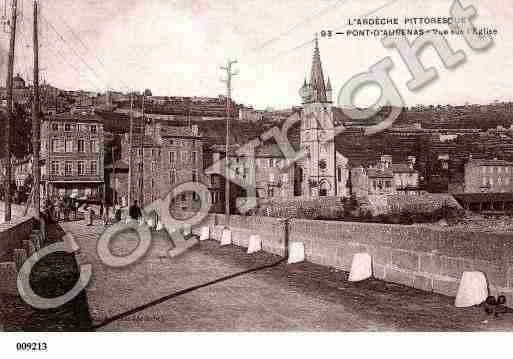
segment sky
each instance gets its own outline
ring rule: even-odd
[[[225,84],[219,80],[223,74],[220,68],[229,58],[239,60],[235,66],[239,72],[233,79],[233,97],[235,101],[261,109],[268,107],[283,108],[300,104],[298,90],[310,70],[314,34],[326,30],[346,31],[348,19],[361,17],[373,11],[373,17],[398,17],[400,22],[405,17],[448,16],[451,0],[164,0],[41,0],[40,38],[42,78],[58,88],[103,91],[110,89],[123,91],[151,89],[154,95],[185,96],[215,96],[226,93]],[[513,100],[511,81],[513,76],[513,3],[509,0],[462,0],[463,6],[474,5],[478,13],[474,24],[497,29],[499,33],[494,39],[494,47],[479,54],[473,51],[457,36],[448,37],[453,49],[465,51],[467,61],[453,70],[446,70],[432,49],[427,49],[421,57],[425,64],[439,68],[439,78],[430,85],[414,93],[405,88],[411,75],[395,50],[383,48],[379,37],[357,37],[337,36],[319,39],[325,77],[329,76],[336,93],[350,79],[389,55],[395,64],[391,75],[407,105],[483,103]],[[31,82],[32,78],[32,0],[17,0],[23,4],[17,34],[16,71]],[[362,106],[373,103],[379,94],[375,87],[359,92],[356,103]],[[0,37],[0,68],[5,69],[5,55],[8,44],[8,34],[2,33]]]

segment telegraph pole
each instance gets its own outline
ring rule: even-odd
[[[14,64],[16,35],[17,13],[17,0],[12,0],[12,16],[10,30],[10,44],[8,60],[8,69],[6,85],[7,85],[7,117],[5,129],[5,145],[6,167],[5,203],[5,209],[4,218],[5,222],[11,222],[11,192],[12,188],[11,181],[12,174],[11,151],[11,125],[13,121],[13,80]]]
[[[33,96],[32,123],[33,162],[32,166],[34,182],[33,183],[33,196],[34,216],[37,221],[40,217],[40,168],[39,164],[40,148],[40,121],[39,117],[40,113],[39,72],[39,58],[38,25],[38,0],[34,0],[33,7],[34,7],[33,12],[33,50],[34,54],[33,83],[33,89],[34,91]]]
[[[225,160],[225,225],[226,229],[229,229],[230,221],[230,191],[229,168],[229,133],[230,129],[231,107],[232,77],[237,75],[239,71],[233,71],[232,66],[238,62],[235,60],[228,60],[226,66],[221,66],[220,69],[226,72],[226,78],[221,80],[222,82],[226,83],[227,87],[226,110],[226,126],[225,153],[226,151]]]
[[[132,202],[132,189],[133,159],[132,160],[133,154],[133,148],[132,150],[133,142],[133,95],[134,94],[130,93],[130,106],[129,119],[130,123],[129,136],[129,163],[128,186],[128,206],[130,206]]]
[[[143,92],[142,99],[142,116],[141,133],[140,154],[141,152],[140,167],[140,172],[139,195],[139,205],[143,207],[144,199],[144,149],[145,131],[146,127],[145,118],[145,96]]]

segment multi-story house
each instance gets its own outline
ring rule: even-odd
[[[102,200],[104,191],[104,137],[102,120],[93,113],[71,112],[52,116],[44,119],[41,128],[41,160],[45,162],[41,169],[42,181],[45,190],[43,196],[49,197],[71,195]]]
[[[420,192],[419,187],[419,175],[418,171],[414,169],[415,157],[410,156],[407,163],[393,163],[391,155],[383,155],[377,164],[366,168],[362,166],[356,167],[351,170],[351,185],[352,193],[357,197],[361,197],[369,195],[409,194],[417,194]]]
[[[158,122],[151,125],[146,125],[144,136],[139,133],[133,135],[131,152],[129,134],[125,134],[121,142],[121,162],[117,162],[118,167],[128,165],[131,153],[132,159],[132,181],[131,196],[133,200],[137,200],[143,204],[147,204],[165,195],[172,187],[185,182],[206,182],[206,178],[203,172],[203,144],[204,140],[199,133],[197,126],[187,127],[170,126]],[[128,196],[128,171],[116,174],[116,182],[111,181],[111,188],[116,183],[116,190],[122,203],[127,204]],[[199,202],[199,195],[190,192],[175,199],[175,203],[181,207],[190,207],[195,202]]]
[[[278,145],[266,145],[255,148],[253,154],[242,150],[238,145],[230,147],[229,164],[231,175],[230,197],[231,209],[236,203],[237,197],[278,198],[289,198],[294,196],[294,167],[292,163],[287,163]],[[223,169],[215,164],[222,164],[226,155],[225,146],[211,146],[205,162],[206,173],[209,177],[209,187],[212,202],[217,211],[224,209],[225,201],[225,175]]]
[[[491,160],[485,159],[474,159],[471,157],[465,165],[464,182],[464,192],[469,193],[498,193],[513,192],[513,162],[502,160],[495,158]]]

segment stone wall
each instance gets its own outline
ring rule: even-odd
[[[16,248],[23,248],[22,241],[28,239],[31,233],[34,224],[34,220],[32,216],[25,217],[16,218],[9,223],[0,223],[0,262],[6,258],[9,257]]]
[[[462,272],[472,270],[484,272],[488,280],[491,294],[506,294],[510,307],[513,303],[513,233],[497,232],[497,233],[455,230],[448,228],[437,229],[427,226],[413,226],[329,221],[291,220],[287,229],[284,222],[277,218],[231,216],[232,237],[234,244],[245,247],[251,234],[258,234],[262,237],[264,250],[276,254],[284,254],[287,230],[289,242],[304,242],[307,261],[346,271],[350,270],[352,258],[355,253],[366,252],[372,256],[374,276],[379,279],[402,284],[422,290],[455,296],[457,291]],[[224,215],[210,215],[203,224],[211,226],[214,239],[218,239],[224,224]]]

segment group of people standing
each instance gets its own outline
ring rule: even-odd
[[[79,217],[79,209],[81,205],[78,200],[70,197],[61,197],[53,200],[47,199],[45,201],[45,210],[54,222],[63,221],[83,219]],[[92,205],[87,205],[83,207],[86,221],[91,226],[98,213],[105,226],[122,221],[122,206],[117,205],[112,208],[108,206],[104,207],[102,203],[99,208],[99,213],[94,212]],[[136,221],[140,221],[143,217],[142,211],[137,202],[135,200],[128,210],[129,218]]]

